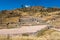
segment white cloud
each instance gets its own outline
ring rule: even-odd
[[[30,7],[30,5],[25,5],[25,7]]]

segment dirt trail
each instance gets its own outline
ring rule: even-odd
[[[10,29],[0,29],[0,35],[5,35],[10,34],[8,35],[17,34],[28,33],[36,32],[40,30],[45,28],[46,27],[48,26],[46,25],[39,25],[37,26],[31,26],[27,27],[29,26],[24,26],[20,28],[16,28]]]

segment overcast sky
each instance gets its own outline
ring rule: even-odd
[[[52,7],[60,7],[60,0],[0,0],[0,10],[11,10],[16,8],[20,8],[21,6],[22,5],[26,5],[35,6],[39,6]]]

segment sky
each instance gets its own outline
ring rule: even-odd
[[[38,6],[51,7],[60,7],[60,0],[0,0],[0,10],[12,10],[17,8],[21,8],[21,5],[27,5],[34,6]]]

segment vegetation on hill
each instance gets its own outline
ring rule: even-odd
[[[19,19],[23,17],[36,17],[40,18],[45,21],[45,22],[54,26],[56,26],[58,24],[60,27],[60,21],[56,19],[59,19],[60,17],[60,8],[47,8],[40,6],[31,6],[33,7],[28,7],[20,8],[13,10],[2,10],[0,13],[0,24],[7,23],[7,24],[12,22],[16,22],[14,23],[19,22]]]
[[[60,8],[45,8],[45,7],[41,7],[42,6],[24,7],[24,8],[19,8],[14,10],[2,10],[2,11],[0,11],[0,28],[13,28],[18,26],[20,26],[20,22],[24,22],[19,19],[22,18],[24,19],[24,18],[27,18],[26,21],[28,18],[32,18],[32,21],[33,21],[33,16],[34,18],[38,18],[41,19],[41,20],[38,20],[41,21],[42,20],[43,22],[42,23],[46,23],[46,24],[49,24],[52,25],[53,27],[58,27],[59,28],[60,27]],[[51,29],[40,31],[37,34],[37,35],[36,35],[37,37],[33,37],[31,36],[31,37],[27,37],[28,36],[28,34],[23,34],[24,36],[14,36],[14,37],[10,37],[10,38],[7,37],[5,38],[5,36],[0,36],[0,38],[1,40],[8,40],[9,39],[10,40],[11,39],[11,40],[60,40],[60,32],[59,31],[53,30]],[[31,24],[34,24],[31,22]],[[28,25],[28,22],[27,25]],[[27,36],[24,35],[27,35]],[[34,23],[36,22],[36,21]],[[39,22],[37,21],[39,23]],[[23,23],[23,24],[25,24]],[[31,19],[30,20],[31,20]],[[41,22],[40,22],[41,23]],[[13,25],[13,26],[12,26]],[[23,29],[22,29],[23,30]]]

